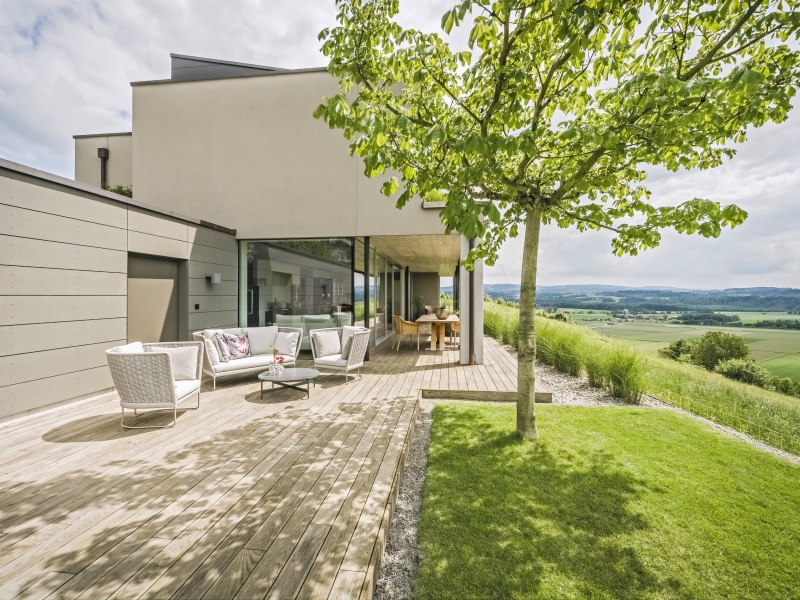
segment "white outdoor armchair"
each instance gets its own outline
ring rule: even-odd
[[[336,371],[345,373],[346,382],[350,383],[349,372],[356,371],[360,377],[360,369],[363,365],[370,337],[370,332],[367,328],[355,327],[316,329],[310,332],[311,347],[315,368],[319,369]],[[324,351],[324,347],[329,345],[322,342],[322,338],[329,332],[335,332],[339,339],[339,347]],[[347,356],[343,359],[342,354],[348,343],[344,333],[345,329],[352,331]]]
[[[122,414],[121,424],[123,428],[133,429],[162,428],[173,427],[177,419],[177,407],[179,403],[197,394],[197,406],[191,409],[199,408],[203,353],[203,342],[165,342],[159,343],[141,344],[142,352],[132,344],[113,348],[106,351],[107,360],[116,389],[119,395]],[[132,426],[125,423],[124,418],[126,408],[134,410],[136,416],[141,409],[173,409],[173,421],[170,425],[156,426]],[[168,350],[174,348],[190,348],[195,349],[193,371],[182,375],[194,377],[175,380],[172,359]]]

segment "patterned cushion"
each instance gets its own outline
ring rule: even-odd
[[[231,355],[225,339],[225,334],[220,332],[215,335],[215,340],[219,354],[219,357],[222,362],[227,362],[231,359]]]
[[[240,334],[234,335],[223,333],[230,355],[231,359],[243,358],[250,355],[250,347],[249,338],[246,332]]]

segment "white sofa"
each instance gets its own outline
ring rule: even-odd
[[[272,327],[254,327],[219,329],[208,329],[193,333],[193,339],[204,342],[205,348],[203,367],[203,372],[212,377],[212,389],[216,388],[216,379],[225,376],[261,372],[268,369],[270,365],[274,362],[273,351],[279,333],[296,333],[298,337],[293,354],[278,354],[284,358],[283,366],[295,366],[303,340],[303,328],[270,326]],[[242,358],[233,358],[226,362],[220,358],[218,349],[213,338],[217,331],[231,335],[240,335],[246,331],[250,340],[250,355]]]

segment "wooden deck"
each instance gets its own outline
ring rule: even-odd
[[[409,351],[407,343],[398,353],[389,349],[389,341],[374,353],[360,380],[345,386],[341,375],[323,376],[307,400],[300,391],[283,390],[261,394],[253,376],[221,380],[216,391],[204,391],[198,411],[181,411],[174,430],[123,430],[119,424],[119,406],[115,397],[74,405],[0,426],[0,598],[371,598],[422,389],[513,392],[516,363],[500,345],[486,338],[484,366],[458,366],[456,352]],[[164,414],[140,417],[141,422],[162,423],[170,419]]]

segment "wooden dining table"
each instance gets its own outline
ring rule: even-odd
[[[459,322],[459,318],[455,315],[451,315],[444,319],[440,319],[434,314],[428,314],[418,318],[415,322],[422,324],[431,324],[431,343],[430,350],[433,351],[437,350],[437,339],[438,341],[438,350],[444,350],[446,324]]]

